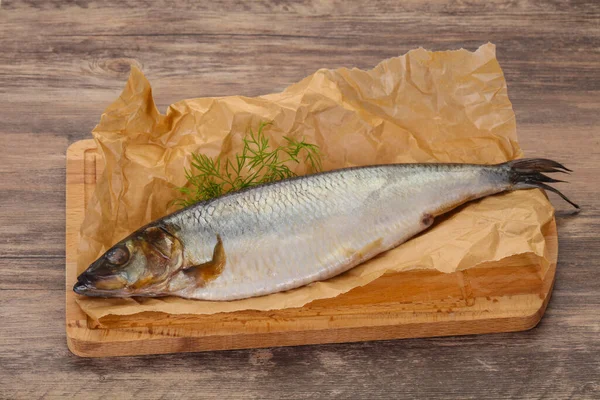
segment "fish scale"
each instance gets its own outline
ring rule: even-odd
[[[208,249],[214,246],[217,234],[222,238],[225,255],[230,260],[219,277],[191,291],[187,286],[179,295],[209,300],[230,300],[266,294],[298,287],[315,280],[326,279],[346,271],[364,260],[396,245],[427,227],[420,221],[423,215],[434,212],[447,200],[434,194],[440,188],[454,189],[458,197],[472,197],[505,189],[493,183],[469,189],[469,185],[460,184],[466,178],[472,179],[472,170],[464,167],[457,173],[439,173],[437,168],[393,165],[356,169],[352,169],[295,179],[254,189],[260,191],[259,197],[251,190],[234,194],[215,200],[233,208],[242,208],[234,220],[211,213],[206,226],[189,225],[182,214],[164,222],[183,227],[177,235],[184,243],[187,237],[203,237]],[[213,251],[205,251],[206,257],[200,259],[197,252],[189,253],[188,258],[198,265],[209,261]],[[270,204],[277,205],[271,213]],[[264,198],[265,202],[257,201],[257,197]],[[369,248],[378,238],[380,242]],[[212,202],[203,207],[214,207]],[[243,225],[245,230],[235,229]],[[274,265],[274,258],[280,261]],[[428,188],[422,184],[433,185]]]

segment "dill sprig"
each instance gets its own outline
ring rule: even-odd
[[[250,127],[249,134],[243,139],[243,147],[240,154],[236,154],[233,158],[223,161],[219,159],[214,160],[204,154],[198,153],[192,154],[191,168],[184,170],[188,182],[187,186],[176,188],[185,196],[173,201],[175,205],[184,207],[234,191],[253,186],[296,176],[294,172],[289,168],[288,164],[305,162],[313,173],[322,170],[320,151],[317,145],[309,143],[304,140],[300,141],[284,136],[285,144],[273,149],[263,131],[271,123],[261,123],[256,133]]]

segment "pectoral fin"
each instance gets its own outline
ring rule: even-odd
[[[358,250],[352,249],[346,249],[345,252],[346,256],[351,260],[363,260],[367,256],[371,255],[375,251],[381,248],[383,242],[383,238],[379,238],[374,241],[369,243],[362,248]]]
[[[194,277],[199,287],[217,278],[222,272],[226,263],[226,256],[220,235],[217,235],[217,242],[213,251],[213,256],[211,261],[189,267],[183,270],[184,273],[189,276]]]

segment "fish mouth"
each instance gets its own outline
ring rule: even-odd
[[[162,297],[167,295],[165,294],[159,294],[154,291],[146,291],[140,290],[136,291],[128,287],[125,287],[121,289],[105,289],[96,287],[97,280],[90,279],[88,275],[84,273],[78,277],[77,282],[73,285],[73,290],[76,294],[91,297],[114,298],[145,297]]]
[[[88,285],[82,282],[78,281],[73,287],[73,291],[78,294],[82,295],[86,294],[86,293],[90,288]]]
[[[73,291],[78,294],[93,297],[126,297],[131,295],[127,290],[121,289],[101,289],[95,286],[94,282],[84,273],[78,277],[77,281],[73,287]]]
[[[124,297],[130,295],[121,290],[107,290],[99,289],[91,285],[84,282],[78,281],[73,287],[74,292],[80,295],[84,295],[90,297],[103,297],[107,298],[116,297]]]
[[[78,294],[83,295],[89,297],[112,298],[144,297],[165,297],[170,295],[168,294],[151,292],[147,293],[139,292],[141,293],[133,293],[126,290],[111,290],[99,289],[91,285],[84,282],[78,281],[73,287],[73,291]]]

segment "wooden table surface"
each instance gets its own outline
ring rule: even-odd
[[[2,0],[0,12],[0,398],[305,398],[482,398],[600,398],[600,49],[600,3],[596,1],[420,1],[345,2],[307,1],[214,2],[109,0],[104,2]],[[65,152],[69,143],[89,137],[102,112],[120,93],[132,64],[140,66],[151,81],[159,110],[182,98],[239,94],[253,96],[281,90],[319,68],[353,67],[370,68],[382,60],[421,46],[434,50],[465,48],[473,50],[487,41],[495,42],[517,118],[518,133],[526,155],[560,159],[575,171],[565,192],[583,207],[578,216],[561,215],[558,219],[560,251],[555,290],[541,325],[528,332],[475,336],[107,359],[83,359],[72,355],[66,347],[64,326]],[[569,208],[552,196],[559,210]]]

